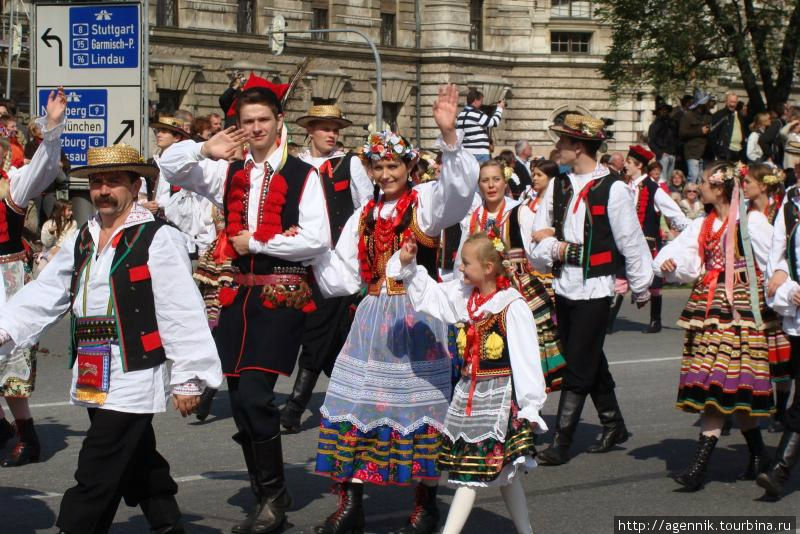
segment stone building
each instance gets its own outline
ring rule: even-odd
[[[531,139],[539,153],[547,153],[554,142],[546,127],[560,114],[572,110],[614,120],[615,139],[610,148],[626,146],[645,131],[651,119],[652,97],[643,95],[611,104],[605,83],[597,69],[610,42],[610,30],[594,18],[591,0],[167,0],[151,1],[150,22],[150,96],[158,108],[168,111],[179,106],[201,115],[220,110],[217,101],[235,71],[252,72],[284,82],[304,56],[312,58],[311,66],[288,107],[289,123],[313,103],[337,103],[355,124],[344,132],[345,145],[357,145],[375,116],[375,66],[372,55],[362,38],[353,33],[287,34],[284,54],[271,55],[266,33],[278,13],[285,18],[288,30],[325,29],[357,29],[368,35],[379,47],[382,64],[383,120],[398,127],[403,134],[429,147],[437,134],[430,111],[439,83],[456,82],[465,96],[468,87],[478,87],[489,105],[505,95],[508,105],[501,124],[493,133],[496,147],[510,146],[520,138]],[[302,144],[304,133],[295,127],[290,130],[295,141]]]

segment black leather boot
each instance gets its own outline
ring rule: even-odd
[[[562,390],[559,402],[553,445],[537,454],[536,459],[538,464],[548,466],[561,465],[569,461],[569,451],[587,395],[564,390]]]
[[[437,531],[438,523],[440,518],[436,498],[438,486],[431,487],[418,482],[416,489],[415,496],[415,505],[406,525],[397,530],[392,531],[391,534],[432,534]]]
[[[623,443],[629,439],[630,435],[626,428],[614,390],[607,393],[592,394],[591,397],[598,411],[598,415],[603,428],[602,434],[597,442],[588,448],[586,452],[591,453],[604,453],[610,451],[615,445]]]
[[[40,444],[34,426],[33,419],[15,420],[19,441],[7,458],[1,463],[2,467],[15,467],[37,462],[40,460]]]
[[[0,449],[4,448],[9,440],[14,437],[15,433],[15,427],[4,418],[0,420]]]
[[[798,450],[800,450],[800,433],[796,432],[788,431],[783,434],[777,450],[774,465],[764,473],[757,476],[756,483],[765,490],[766,494],[774,498],[781,498],[784,486],[790,477],[791,471],[798,458]]]
[[[610,313],[607,326],[607,334],[612,334],[614,331],[614,324],[622,305],[624,299],[623,295],[618,294],[614,296],[612,301]]]
[[[705,480],[705,476],[710,457],[719,439],[714,436],[707,436],[701,434],[695,454],[691,464],[681,473],[672,477],[678,483],[686,487],[688,491],[697,491],[703,487]]]
[[[249,534],[254,520],[259,510],[259,506],[261,498],[261,489],[257,482],[256,473],[256,466],[252,444],[248,436],[241,432],[237,432],[232,438],[242,447],[243,454],[248,472],[248,476],[250,481],[250,486],[256,498],[256,505],[248,514],[247,518],[232,528],[231,532],[234,534]]]
[[[661,317],[663,301],[663,297],[659,295],[657,296],[652,296],[650,300],[650,311],[651,317],[649,327],[642,332],[650,334],[658,333],[662,330]]]
[[[267,440],[253,442],[256,482],[260,492],[260,498],[249,534],[265,534],[276,531],[285,523],[286,513],[293,503],[285,483],[281,442],[281,436],[279,435]]]
[[[750,457],[746,469],[739,475],[738,480],[755,480],[758,475],[764,472],[769,468],[770,460],[766,453],[760,428],[756,427],[742,432],[748,446]]]
[[[769,433],[782,433],[785,429],[785,414],[790,393],[789,391],[779,390],[776,389],[775,395],[776,399],[776,411],[770,422],[768,429]]]
[[[174,495],[164,495],[141,500],[139,504],[152,532],[159,534],[183,534],[184,530],[180,522],[181,514]]]
[[[363,483],[336,483],[336,490],[339,496],[337,509],[334,513],[327,517],[323,524],[316,526],[314,530],[315,534],[363,534],[365,523],[363,504]]]
[[[300,368],[297,375],[293,390],[281,412],[281,424],[288,433],[299,433],[301,426],[301,418],[309,402],[320,373],[308,369]]]
[[[218,390],[216,389],[207,387],[201,395],[196,411],[196,418],[200,421],[204,421],[210,413],[211,406],[214,398]]]

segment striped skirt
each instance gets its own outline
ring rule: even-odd
[[[354,478],[364,482],[382,485],[409,485],[413,479],[425,479],[438,480],[440,474],[437,468],[437,460],[443,437],[433,426],[425,425],[408,434],[401,434],[387,425],[377,427],[365,433],[347,421],[334,423],[323,418],[320,429],[315,471],[319,474],[326,475],[338,481],[348,481]]]
[[[738,279],[733,288],[734,303],[741,317],[735,320],[725,293],[724,281],[720,280],[714,290],[710,305],[708,301],[709,287],[703,279],[696,284],[677,324],[686,330],[684,342],[677,400],[677,408],[695,413],[711,407],[726,415],[739,411],[755,416],[769,416],[774,410],[771,382],[770,353],[776,354],[783,341],[776,335],[780,332],[776,315],[764,305],[763,289],[759,290],[759,306],[763,323],[757,326],[751,309],[748,284]],[[763,279],[759,273],[759,288],[763,288]]]

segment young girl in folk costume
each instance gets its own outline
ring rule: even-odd
[[[761,163],[739,168],[745,174],[742,181],[742,190],[745,198],[748,202],[748,211],[758,211],[764,214],[773,226],[783,201],[785,176],[782,171]],[[791,369],[790,365],[791,353],[790,343],[779,326],[769,339],[775,342],[770,348],[770,370],[775,392],[775,400],[776,412],[769,426],[769,432],[782,432],[784,417],[791,390]]]
[[[403,282],[386,274],[386,264],[401,246],[404,235],[414,234],[419,244],[417,261],[436,277],[439,236],[444,228],[461,220],[471,205],[479,171],[476,159],[464,149],[454,127],[457,111],[458,93],[455,86],[442,86],[432,112],[441,132],[442,167],[439,179],[411,188],[409,176],[418,154],[402,137],[389,131],[370,135],[363,156],[381,193],[350,217],[334,250],[314,261],[314,273],[324,296],[350,295],[367,286],[367,294],[358,306],[350,333],[334,366],[323,406],[316,471],[335,479],[340,505],[315,531],[322,534],[364,531],[363,483],[406,485],[417,479],[416,506],[408,523],[397,532],[412,534],[434,532],[437,526],[436,485],[440,474],[436,466],[451,390],[451,363],[447,349],[447,324],[412,308]]]
[[[504,166],[496,160],[490,160],[482,163],[479,180],[479,187],[482,203],[462,221],[462,240],[476,233],[495,229],[506,248],[509,269],[514,287],[524,296],[533,314],[536,324],[542,368],[549,392],[560,389],[564,368],[566,364],[561,350],[556,327],[553,320],[553,300],[541,278],[532,268],[526,256],[526,246],[530,247],[535,211],[531,208],[533,201],[521,203],[503,196],[505,185]]]
[[[710,207],[706,218],[695,220],[672,242],[662,249],[654,261],[654,269],[669,281],[681,283],[696,282],[691,296],[677,324],[686,330],[677,401],[677,407],[689,412],[701,412],[701,432],[696,453],[688,468],[673,478],[692,492],[703,487],[708,462],[722,431],[725,416],[733,413],[746,440],[750,454],[749,464],[740,479],[752,479],[767,468],[768,462],[759,427],[759,418],[769,417],[773,410],[769,356],[777,321],[774,313],[766,307],[763,285],[763,276],[771,244],[773,229],[764,214],[758,211],[747,212],[739,188],[739,171],[729,163],[716,163],[705,172],[700,187],[703,202]]]
[[[503,256],[505,249],[504,241],[492,233],[477,232],[468,237],[461,250],[462,260],[460,267],[463,278],[439,285],[414,261],[419,250],[412,236],[405,242],[402,250],[390,261],[388,272],[403,279],[410,299],[416,310],[427,313],[449,323],[464,323],[458,334],[458,348],[465,361],[461,379],[457,385],[445,420],[444,441],[439,458],[440,468],[449,472],[449,483],[458,486],[442,534],[458,534],[464,526],[475,501],[477,487],[499,486],[518,533],[532,533],[525,494],[517,473],[522,469],[535,466],[534,433],[546,432],[547,428],[539,413],[546,399],[544,376],[532,353],[537,345],[535,326],[525,299],[507,278]]]

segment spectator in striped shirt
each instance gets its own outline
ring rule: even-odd
[[[476,89],[470,89],[467,95],[467,104],[457,117],[456,128],[464,130],[463,147],[477,159],[479,163],[490,159],[490,148],[489,129],[498,126],[500,121],[505,104],[505,100],[500,100],[497,104],[495,113],[491,117],[480,110],[483,103],[483,94]]]

